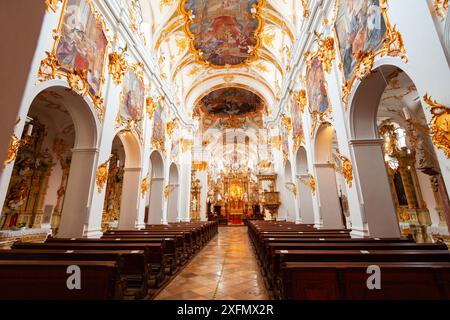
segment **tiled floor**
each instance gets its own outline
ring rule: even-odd
[[[268,296],[247,233],[247,227],[221,227],[218,234],[176,277],[155,299],[160,300],[267,300]]]

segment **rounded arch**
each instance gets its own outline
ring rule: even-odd
[[[372,72],[369,76],[362,80],[357,80],[354,85],[351,92],[348,103],[349,109],[348,118],[351,140],[378,139],[378,133],[376,120],[378,108],[383,93],[388,85],[389,78],[399,70],[403,72],[410,78],[413,83],[417,84],[408,66],[400,58],[385,57],[376,61]]]
[[[284,171],[285,181],[288,182],[292,182],[292,166],[289,160],[288,159],[285,163]]]
[[[66,81],[60,80],[50,80],[36,85],[29,96],[30,98],[23,104],[26,106],[26,110],[21,110],[21,114],[24,115],[21,120],[24,122],[31,107],[41,94],[48,93],[55,97],[55,101],[61,103],[70,115],[73,121],[75,130],[75,138],[74,149],[96,148],[98,144],[100,122],[94,107],[92,101],[72,92]]]
[[[67,113],[73,124],[74,139],[73,146],[71,146],[70,163],[66,170],[64,181],[58,189],[64,197],[60,205],[61,211],[54,211],[52,219],[58,215],[58,225],[54,224],[57,229],[57,236],[66,237],[81,237],[85,230],[86,218],[79,212],[87,212],[90,206],[92,185],[92,179],[95,173],[95,162],[97,158],[97,150],[100,122],[92,102],[88,99],[73,92],[65,81],[57,79],[37,84],[30,89],[30,93],[25,97],[20,114],[21,122],[23,126],[34,104],[44,105],[49,108],[48,116],[52,116],[52,108],[63,109]],[[68,124],[55,120],[55,126],[64,126]]]
[[[162,156],[160,152],[154,149],[150,156],[150,165],[151,175],[150,190],[146,206],[145,219],[146,222],[152,224],[161,224],[163,221],[163,208],[164,200],[163,202],[164,192],[164,161]]]
[[[309,186],[309,174],[307,153],[304,146],[300,146],[297,151],[296,156],[296,184],[299,195],[298,198],[298,206],[300,213],[300,218],[302,223],[309,224],[313,224],[315,221],[314,216],[313,199],[311,190]]]
[[[159,151],[155,150],[151,153],[150,158],[150,163],[151,167],[152,177],[163,178],[164,176],[164,162],[163,157]]]
[[[125,168],[137,168],[141,166],[141,145],[138,139],[135,134],[128,130],[123,130],[119,132],[118,131],[117,135],[122,143],[123,145],[126,157],[125,158]]]
[[[178,165],[174,162],[171,163],[169,170],[169,183],[172,184],[177,184],[179,181],[179,172]]]
[[[308,165],[306,149],[302,146],[300,146],[297,151],[296,156],[296,174],[299,175],[306,175],[308,172]]]
[[[169,172],[169,180],[170,192],[168,200],[167,210],[168,210],[167,214],[167,218],[168,222],[178,222],[181,220],[179,216],[179,170],[177,164],[173,162],[170,167]]]
[[[332,159],[331,157],[332,153],[332,146],[335,136],[335,130],[333,126],[329,123],[322,123],[319,127],[316,133],[314,143],[314,159],[315,163],[330,163]]]

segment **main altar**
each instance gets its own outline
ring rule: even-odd
[[[252,175],[250,170],[238,170],[236,171],[230,171],[226,173],[222,173],[216,181],[211,181],[210,195],[214,206],[214,212],[219,219],[229,224],[239,225],[243,223],[245,219],[253,217],[254,213],[254,205],[258,203],[258,183],[252,179]]]

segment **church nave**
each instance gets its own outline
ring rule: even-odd
[[[252,247],[247,234],[247,227],[235,226],[237,227],[220,227],[218,235],[210,241],[198,255],[156,296],[154,300],[267,300],[268,296]]]

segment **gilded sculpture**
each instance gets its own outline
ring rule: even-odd
[[[315,195],[316,189],[316,181],[313,175],[311,174],[309,174],[309,185],[311,189],[313,195]]]
[[[347,157],[343,155],[338,151],[337,150],[337,155],[342,162],[342,174],[347,183],[350,189],[352,187],[353,179],[353,167],[351,162]]]
[[[430,126],[432,138],[433,143],[440,149],[444,152],[448,159],[450,156],[450,108],[443,105],[434,100],[426,93],[423,100],[431,107],[432,120],[431,118]]]
[[[99,166],[96,173],[96,181],[98,189],[98,193],[101,193],[108,179],[108,167],[111,157],[110,158]]]
[[[445,20],[449,4],[449,0],[435,0],[434,3],[434,8],[437,16],[443,21]]]
[[[126,48],[122,48],[120,52],[113,52],[109,54],[109,72],[112,76],[113,80],[116,85],[120,85],[122,83],[123,77],[126,71],[127,71],[128,65],[125,56],[127,50],[127,46],[124,47]]]

